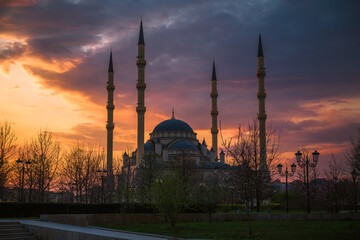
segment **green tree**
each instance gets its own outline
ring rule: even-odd
[[[139,195],[139,198],[142,203],[151,203],[152,201],[152,186],[155,179],[159,174],[160,167],[159,162],[156,155],[144,155],[144,158],[136,172],[136,179],[137,191]],[[131,169],[126,170],[128,171],[124,171],[128,178],[126,180],[127,188],[127,192],[129,192],[129,185],[131,188],[132,182],[131,175],[133,174]]]
[[[187,205],[185,195],[187,187],[182,180],[181,174],[177,171],[168,171],[160,178],[156,178],[154,182],[152,190],[153,202],[156,208],[160,213],[164,217],[169,221],[172,227],[175,227],[178,215]]]

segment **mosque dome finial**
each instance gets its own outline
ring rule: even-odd
[[[171,119],[175,119],[174,112],[174,108],[172,108],[172,115]]]

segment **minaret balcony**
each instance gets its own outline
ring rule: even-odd
[[[258,113],[257,116],[258,116],[258,120],[266,120],[267,116],[267,114],[265,113]]]
[[[146,83],[139,82],[136,84],[136,88],[139,90],[144,90],[146,87]]]
[[[113,105],[107,105],[106,108],[108,110],[114,110],[115,106]]]
[[[137,112],[145,112],[146,111],[146,107],[144,106],[137,106],[136,109]]]
[[[266,92],[265,91],[261,91],[257,93],[257,97],[260,98],[265,98],[266,96]]]
[[[114,85],[107,85],[107,90],[110,90],[114,91],[115,87]]]
[[[265,76],[266,74],[265,70],[261,69],[256,72],[256,76]]]
[[[145,66],[146,64],[146,60],[142,58],[138,58],[136,62],[136,65],[141,66]]]
[[[211,115],[216,115],[214,116],[218,115],[218,111],[216,110],[212,110],[211,113]]]
[[[211,128],[211,133],[213,133],[218,134],[219,130],[217,129],[215,129]]]
[[[107,124],[106,127],[108,130],[113,130],[114,128],[114,124]]]
[[[213,97],[218,97],[218,92],[211,92],[210,96]]]

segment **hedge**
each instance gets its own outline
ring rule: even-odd
[[[96,204],[74,203],[30,203],[8,202],[0,202],[0,218],[19,217],[38,217],[42,214],[89,214],[112,213],[153,213],[157,212],[155,208],[151,205],[147,204],[136,203],[126,204],[117,203],[105,204]],[[213,210],[214,206],[209,206],[202,204],[191,204],[190,206],[183,210],[183,212],[208,212],[209,210]]]
[[[2,202],[0,205],[0,217],[38,217],[42,214],[85,214],[108,213],[151,213],[156,212],[152,206],[145,204],[104,204],[94,204],[72,203],[28,203],[6,202]]]

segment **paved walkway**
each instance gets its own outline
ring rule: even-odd
[[[111,230],[107,230],[102,228],[92,227],[83,227],[71,225],[56,223],[42,221],[36,220],[5,220],[8,221],[16,221],[26,225],[34,226],[53,229],[70,232],[77,233],[82,233],[96,236],[105,237],[110,237],[116,239],[139,240],[137,239],[150,240],[176,239],[178,238],[166,236],[162,236],[149,234],[136,233],[123,231]]]

